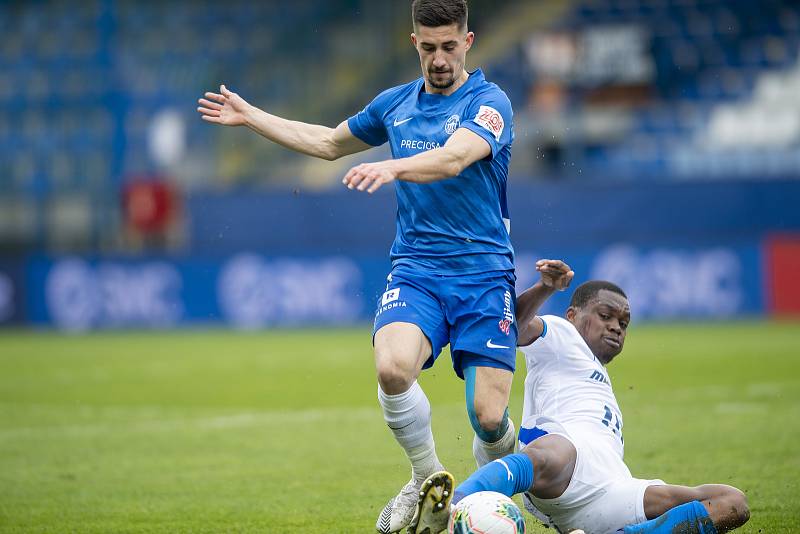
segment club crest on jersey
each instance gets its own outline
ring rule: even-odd
[[[452,135],[460,126],[460,116],[457,114],[452,114],[447,120],[444,126],[444,130],[448,135]]]
[[[510,291],[506,290],[504,294],[504,301],[503,318],[499,322],[499,328],[504,334],[509,335],[511,326],[514,321],[514,316],[512,308],[512,299]]]
[[[480,106],[477,114],[474,120],[475,123],[481,126],[493,134],[496,140],[499,141],[504,129],[504,121],[502,115],[495,109],[489,106]]]

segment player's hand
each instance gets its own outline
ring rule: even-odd
[[[224,85],[220,85],[220,94],[210,92],[206,92],[205,97],[198,100],[200,106],[196,109],[201,115],[202,119],[208,122],[229,126],[237,126],[245,124],[246,119],[245,114],[250,106],[246,101],[237,94],[228,90]]]
[[[569,286],[574,276],[574,273],[567,264],[560,260],[555,260],[543,259],[536,262],[536,269],[540,274],[542,283],[547,287],[559,290],[564,290]]]
[[[364,163],[350,169],[341,182],[350,189],[356,189],[359,191],[365,191],[369,193],[373,193],[383,185],[394,181],[397,177],[397,173],[394,169],[392,160],[374,163]]]

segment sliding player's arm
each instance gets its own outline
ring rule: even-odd
[[[363,164],[353,167],[345,176],[342,182],[350,188],[372,193],[382,186],[395,180],[400,180],[418,183],[428,183],[456,176],[473,163],[492,154],[491,147],[483,138],[467,128],[459,128],[442,147],[420,153],[410,157]]]
[[[537,314],[540,307],[556,290],[566,290],[575,274],[567,264],[559,260],[551,260],[543,259],[536,262],[536,270],[540,272],[541,277],[539,281],[519,295],[516,302],[516,316],[518,328],[518,346],[527,346],[543,334],[544,324]]]
[[[288,120],[268,113],[250,104],[237,94],[230,91],[222,84],[219,94],[208,92],[198,101],[199,105],[197,109],[203,120],[216,124],[231,126],[246,126],[267,139],[297,152],[328,160],[334,160],[340,157],[362,151],[372,147],[353,135],[346,121],[334,128]]]

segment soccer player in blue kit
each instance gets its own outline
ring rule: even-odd
[[[422,78],[384,91],[357,114],[333,128],[287,120],[259,110],[225,87],[199,100],[201,117],[211,123],[233,126],[244,125],[273,142],[302,153],[331,160],[389,142],[394,159],[358,165],[347,172],[342,181],[348,188],[369,193],[394,182],[398,204],[396,237],[391,250],[392,268],[385,291],[377,304],[373,337],[379,399],[387,424],[412,463],[411,480],[386,504],[375,525],[379,533],[397,533],[411,523],[422,481],[443,468],[435,452],[429,401],[416,380],[422,370],[431,366],[449,342],[454,370],[465,381],[467,413],[474,431],[473,452],[479,466],[513,452],[516,433],[506,411],[516,358],[515,280],[506,193],[507,177],[513,139],[512,108],[505,93],[486,79],[480,70],[465,70],[466,55],[475,37],[467,30],[467,0],[413,0],[412,7],[413,31],[410,38],[420,57]]]

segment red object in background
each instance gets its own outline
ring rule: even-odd
[[[153,179],[136,179],[125,184],[122,194],[123,208],[126,223],[140,234],[150,236],[165,233],[174,219],[178,208],[178,195],[174,189],[169,183]]]
[[[766,241],[766,261],[768,309],[773,315],[800,315],[800,235],[773,236]]]

